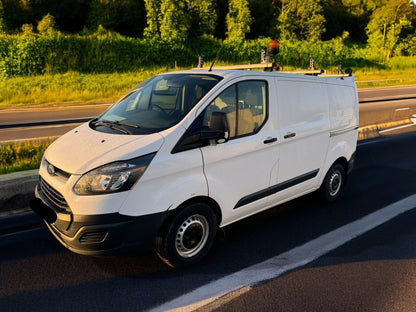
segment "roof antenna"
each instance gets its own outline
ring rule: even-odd
[[[221,45],[218,51],[217,52],[217,53],[208,71],[210,71],[208,72],[212,71],[212,68],[219,55],[219,54],[222,49],[223,45]]]

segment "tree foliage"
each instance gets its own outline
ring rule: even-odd
[[[161,19],[160,21],[161,15],[162,17],[161,10],[160,1],[150,0],[145,0],[145,5],[147,22],[147,26],[144,30],[144,36],[148,38],[160,37],[160,25]]]
[[[0,33],[5,32],[6,30],[6,26],[4,18],[4,9],[3,5],[2,0],[0,0]]]
[[[48,14],[44,16],[37,26],[37,29],[40,34],[45,34],[49,35],[56,31],[56,26],[55,19],[52,15],[48,13]]]
[[[280,23],[278,27],[282,38],[287,39],[305,40],[314,42],[321,39],[322,34],[325,32],[325,18],[323,14],[323,9],[319,0],[310,0],[306,1],[296,0],[287,0],[284,5],[279,20]]]
[[[278,16],[280,12],[281,4],[279,1],[249,0],[249,5],[250,13],[253,19],[253,21],[250,27],[250,31],[246,36],[253,39],[262,36],[268,36],[273,37],[277,35],[276,23]]]
[[[88,16],[88,26],[93,29],[96,29],[101,24],[104,28],[123,33],[126,35],[134,37],[142,36],[145,25],[145,9],[143,1],[131,0],[91,0]]]
[[[250,11],[249,6],[248,0],[229,0],[229,9],[228,13],[226,17],[227,31],[227,38],[231,41],[241,41],[245,39],[246,34],[250,32],[250,26],[253,22]]]
[[[213,33],[215,28],[217,15],[216,14],[214,0],[160,0],[145,0],[147,13],[147,26],[145,30],[145,36],[151,38],[158,37],[164,40],[177,40],[182,41],[199,36]]]
[[[377,51],[381,51],[385,58],[387,59],[392,56],[393,51],[395,47],[400,41],[402,39],[401,35],[404,30],[411,27],[410,16],[412,12],[409,0],[390,0],[384,5],[375,10],[367,27],[368,41],[370,46]]]
[[[258,43],[265,38],[273,38],[285,42],[286,46],[282,46],[281,51],[288,47],[288,41],[297,49],[301,48],[295,41],[312,45],[316,50],[319,44],[329,47],[327,51],[335,54],[340,61],[346,48],[359,43],[365,48],[361,49],[359,59],[384,62],[393,55],[416,55],[416,5],[406,0],[192,0],[0,0],[0,70],[9,75],[61,71],[68,69],[86,71],[90,70],[97,71],[116,69],[122,71],[127,69],[130,64],[162,64],[171,60],[177,60],[179,64],[189,64],[184,58],[202,54],[207,60],[223,45],[222,53],[235,53],[240,49],[249,49],[248,57],[238,57],[239,61],[256,59],[259,50],[268,43],[254,47],[255,43],[246,44],[248,38]],[[280,54],[297,64],[301,62],[291,48],[290,53]],[[229,56],[227,60],[234,61],[233,56]],[[297,55],[307,56],[305,51]],[[53,32],[53,36],[43,35]],[[315,57],[311,51],[310,57]],[[326,57],[333,60],[332,56]]]

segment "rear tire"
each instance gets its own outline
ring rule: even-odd
[[[339,198],[343,191],[345,184],[346,180],[346,176],[344,167],[340,163],[336,163],[331,167],[327,173],[321,186],[320,192],[324,200],[328,202],[333,202]]]
[[[215,239],[217,228],[217,220],[216,216],[212,210],[207,204],[197,203],[188,206],[184,209],[177,213],[157,238],[155,246],[158,256],[167,264],[172,267],[177,268],[193,265],[202,259],[209,251]]]

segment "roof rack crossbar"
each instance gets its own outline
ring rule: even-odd
[[[310,69],[306,70],[284,71],[276,71],[282,73],[297,74],[306,75],[310,75],[322,77],[326,77],[330,78],[331,77],[335,78],[338,77],[342,78],[343,77],[348,77],[352,75],[348,73],[342,74],[344,73],[334,74],[327,74],[325,70],[317,69]],[[273,63],[260,63],[258,64],[235,65],[221,66],[217,66],[211,68],[214,70],[240,70],[263,69],[273,69]],[[193,68],[194,70],[209,69],[207,66],[202,68],[198,67],[199,68]]]
[[[238,65],[220,66],[216,66],[212,67],[212,70],[240,70],[251,69],[268,68],[272,68],[273,64],[271,63],[262,63],[260,64],[256,64]],[[204,67],[202,68],[193,68],[196,69],[209,69],[209,67]]]

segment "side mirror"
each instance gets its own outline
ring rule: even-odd
[[[210,126],[209,130],[203,130],[200,135],[200,139],[204,141],[208,140],[215,140],[219,144],[227,142],[229,139],[229,135],[230,131],[229,122],[227,116],[225,112],[219,112],[217,111],[212,113],[210,121]]]

